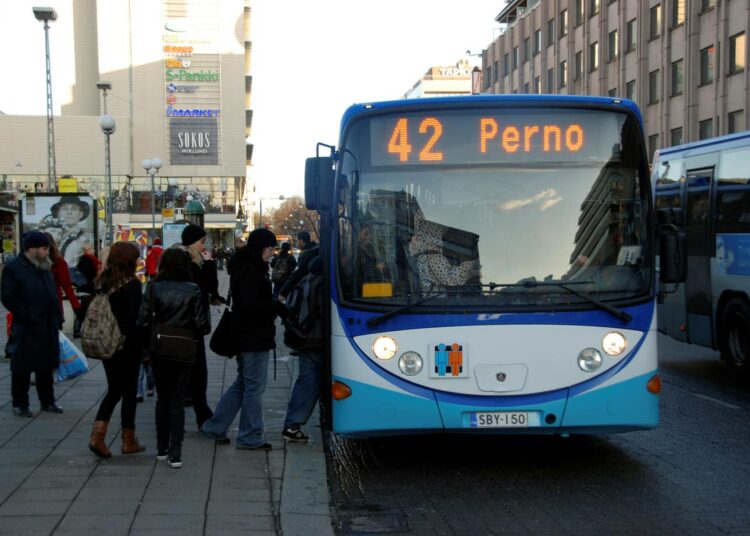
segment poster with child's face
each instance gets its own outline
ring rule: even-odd
[[[20,202],[21,233],[33,230],[49,233],[55,241],[57,248],[69,267],[76,266],[81,255],[88,248],[92,254],[96,251],[96,219],[95,200],[92,196],[77,194],[28,194]]]

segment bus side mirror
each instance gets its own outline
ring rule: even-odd
[[[667,284],[682,283],[686,281],[687,273],[687,259],[686,234],[674,228],[669,228],[663,229],[660,236],[660,281]]]
[[[307,209],[316,210],[322,213],[329,211],[333,209],[334,172],[333,161],[333,157],[314,157],[306,159],[305,170],[305,204]]]

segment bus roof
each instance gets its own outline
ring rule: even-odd
[[[707,139],[667,148],[659,149],[656,156],[663,158],[667,157],[671,158],[691,156],[701,154],[709,153],[721,150],[748,145],[750,142],[750,131],[743,131],[743,132]]]
[[[342,118],[341,125],[342,132],[347,124],[359,115],[380,112],[411,111],[411,110],[449,108],[461,105],[467,108],[493,106],[526,107],[560,107],[618,109],[635,114],[638,120],[642,125],[642,119],[639,108],[632,100],[621,98],[589,96],[581,95],[533,95],[482,94],[446,97],[437,97],[414,99],[406,99],[354,104],[347,109]]]

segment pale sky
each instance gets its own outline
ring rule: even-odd
[[[466,50],[479,54],[498,34],[498,24],[493,20],[505,5],[504,0],[379,0],[375,1],[353,0],[253,0],[252,5],[252,107],[254,111],[251,140],[255,144],[250,178],[256,181],[258,195],[265,197],[300,194],[304,191],[304,159],[314,155],[317,141],[336,145],[341,114],[353,103],[400,98],[431,66],[455,64],[459,59],[470,59],[473,64],[481,65],[481,57],[467,57]],[[31,9],[33,5],[53,6],[60,17],[50,29],[54,107],[57,113],[67,100],[73,79],[71,51],[63,50],[56,42],[70,39],[72,24],[63,17],[72,12],[70,0],[0,0],[0,46],[5,74],[0,89],[0,112],[16,115],[44,115],[46,111],[43,24],[35,20]]]

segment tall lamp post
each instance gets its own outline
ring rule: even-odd
[[[263,212],[263,206],[262,201],[265,200],[278,200],[282,201],[285,199],[284,195],[280,195],[276,198],[271,198],[273,197],[265,198],[258,198],[259,204],[259,223],[258,228],[264,227],[263,226],[262,220]]]
[[[51,68],[49,38],[49,22],[57,20],[57,13],[52,7],[33,7],[33,12],[36,19],[44,22],[45,42],[46,74],[47,125],[48,170],[48,192],[56,191],[56,167],[53,114]]]
[[[158,158],[150,159],[143,160],[142,165],[151,178],[151,211],[152,219],[151,238],[151,242],[153,245],[153,240],[156,235],[155,218],[155,186],[154,179],[155,175],[162,166],[162,160]]]
[[[111,165],[110,136],[116,131],[116,121],[109,115],[105,114],[100,116],[99,123],[100,127],[105,135],[105,164],[107,180],[106,222],[106,228],[107,244],[111,246],[113,239],[112,210],[112,188]]]

